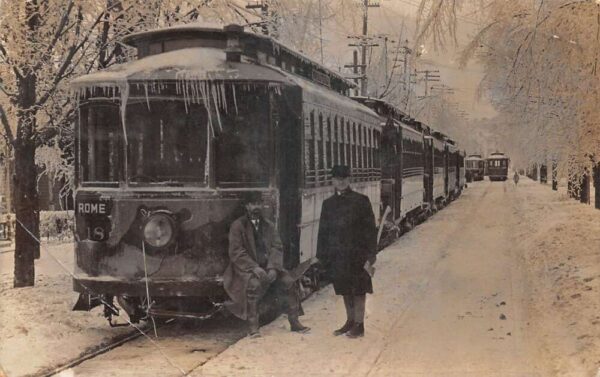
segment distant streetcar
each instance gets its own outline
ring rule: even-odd
[[[504,153],[498,152],[493,152],[486,160],[486,173],[491,181],[495,181],[499,180],[504,181],[508,178],[508,170],[510,159]]]
[[[479,181],[484,179],[485,171],[485,161],[480,154],[472,154],[465,158],[465,162],[466,176],[468,181]]]

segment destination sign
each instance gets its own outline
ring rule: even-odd
[[[91,215],[89,214],[100,215],[108,215],[108,207],[107,203],[103,202],[79,202],[77,205],[77,210],[79,214],[84,214]]]

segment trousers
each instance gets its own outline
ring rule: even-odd
[[[300,301],[296,282],[289,273],[288,271],[278,271],[276,280],[271,283],[267,281],[262,281],[256,277],[253,277],[249,280],[247,288],[248,305],[248,317],[251,318],[253,317],[258,318],[258,304],[273,284],[277,298],[283,302],[287,314],[289,318],[297,318],[300,314]]]

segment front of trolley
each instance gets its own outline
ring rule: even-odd
[[[74,289],[81,294],[75,310],[88,310],[99,304],[110,305],[115,297],[133,320],[139,320],[150,313],[194,311],[201,307],[209,311],[226,299],[222,284],[222,275],[228,262],[227,237],[229,224],[244,213],[240,200],[247,191],[260,192],[265,200],[267,217],[277,222],[280,202],[277,184],[274,134],[283,93],[289,84],[284,75],[266,67],[229,58],[227,49],[202,46],[160,52],[122,65],[114,69],[81,77],[73,82],[78,101],[78,116],[76,124],[76,236]]]

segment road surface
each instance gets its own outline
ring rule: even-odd
[[[239,328],[234,326],[212,327],[205,333],[195,330],[188,334],[170,335],[157,339],[162,351],[146,339],[139,339],[67,371],[77,376],[140,375],[178,376],[182,370],[194,376],[435,376],[551,376],[551,366],[539,350],[539,341],[530,323],[528,283],[520,261],[521,251],[514,237],[517,222],[516,193],[513,182],[484,182],[473,183],[460,198],[379,254],[374,282],[375,293],[367,298],[366,337],[357,340],[332,336],[331,332],[345,321],[344,310],[340,300],[329,287],[312,296],[304,305],[306,314],[302,321],[313,329],[307,335],[291,334],[283,317],[262,328],[263,337],[256,339],[243,338],[235,343],[240,336]]]

